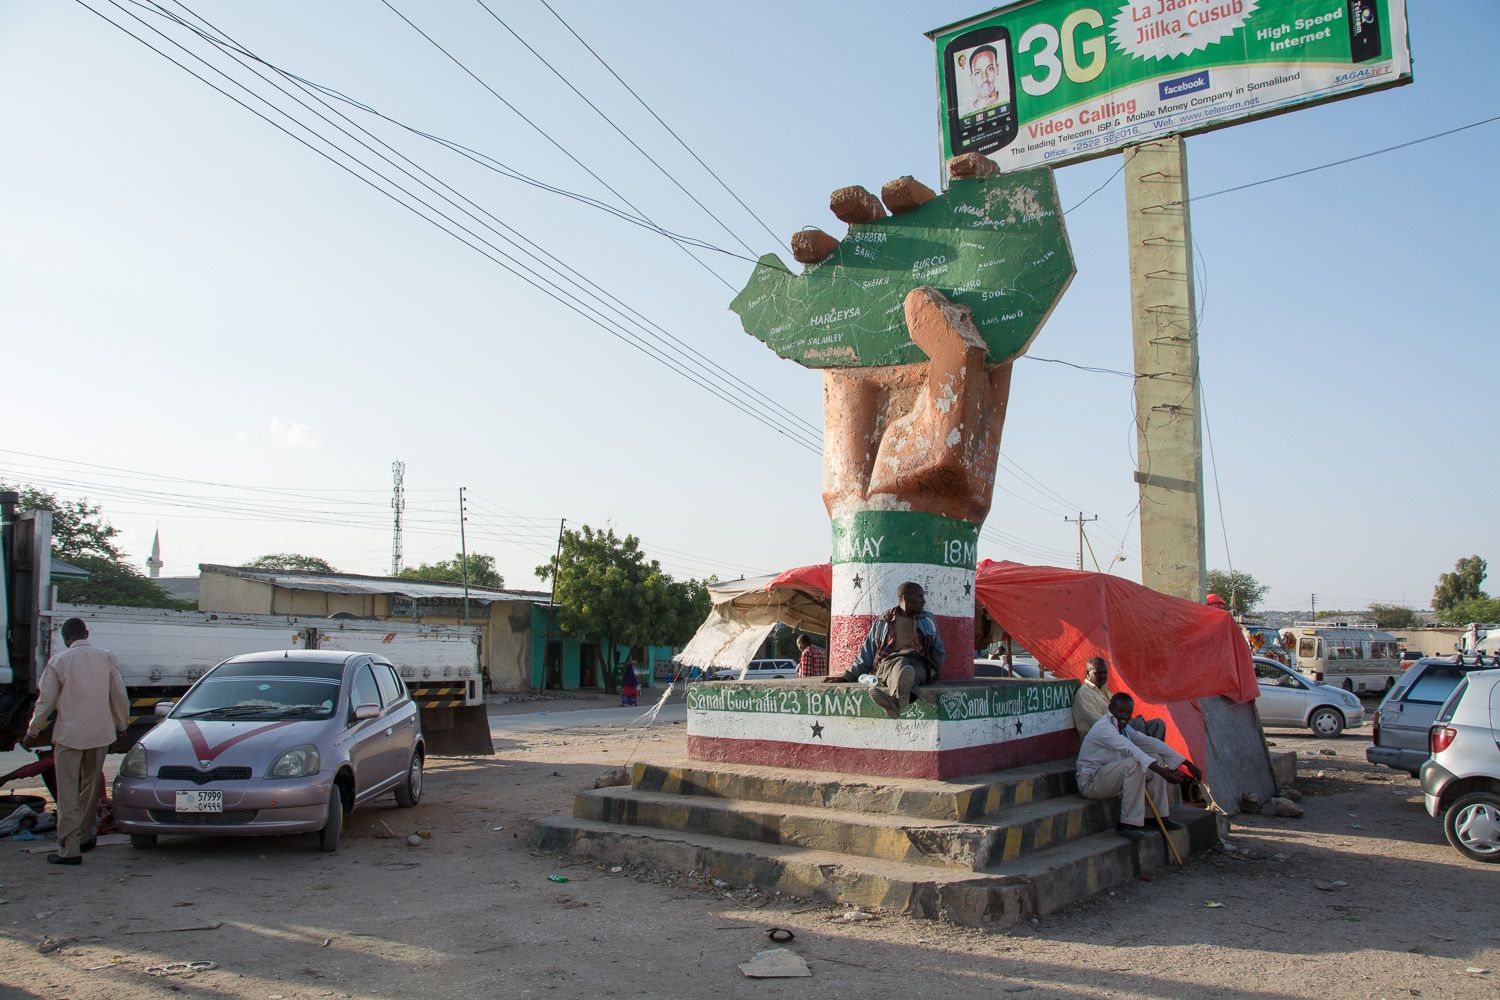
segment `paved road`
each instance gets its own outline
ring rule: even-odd
[[[614,706],[598,709],[551,712],[544,711],[528,715],[490,715],[489,721],[492,734],[496,737],[567,729],[601,727],[620,728],[636,724],[648,710]],[[686,721],[686,706],[680,699],[665,705],[657,716],[655,726]]]

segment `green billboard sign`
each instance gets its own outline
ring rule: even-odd
[[[988,155],[1006,171],[1043,164],[1055,165],[1091,158],[1158,135],[1199,132],[1413,81],[1404,0],[1137,0],[1127,3],[1092,0],[1028,0],[928,33],[936,44],[942,158],[972,151]]]

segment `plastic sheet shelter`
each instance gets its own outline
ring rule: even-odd
[[[711,584],[707,587],[714,607],[709,616],[675,660],[685,666],[702,668],[715,667],[737,669],[746,666],[778,623],[811,632],[826,634],[829,624],[828,592],[831,585],[831,568],[825,564],[821,568],[829,580],[821,589],[807,589],[792,582],[778,583],[786,574]]]
[[[1166,719],[1169,742],[1200,763],[1206,759],[1205,726],[1198,699],[1222,696],[1238,704],[1252,701],[1259,695],[1251,654],[1241,630],[1230,613],[1157,592],[1134,582],[1099,573],[985,560],[976,571],[976,597],[989,614],[1048,669],[1061,676],[1082,679],[1088,659],[1099,655],[1111,665],[1110,691],[1131,693],[1141,714]]]

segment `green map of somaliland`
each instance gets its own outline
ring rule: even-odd
[[[999,364],[1022,355],[1076,273],[1050,168],[1041,167],[977,180],[954,180],[946,193],[907,213],[852,226],[832,256],[794,276],[774,253],[762,257],[745,289],[730,304],[748,333],[763,341],[781,356],[808,367],[869,367],[927,361],[926,355],[911,341],[905,323],[904,298],[914,287],[931,286],[973,311],[978,330],[989,348],[986,364]]]

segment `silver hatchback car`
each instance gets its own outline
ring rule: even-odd
[[[336,850],[345,817],[358,805],[393,792],[400,806],[415,806],[421,797],[425,749],[418,710],[389,660],[365,653],[293,650],[241,655],[223,662],[202,676],[177,703],[157,706],[162,719],[125,755],[113,787],[116,824],[138,849],[155,846],[159,834],[262,835],[317,832],[322,850]]]
[[[1500,862],[1500,737],[1500,668],[1467,673],[1439,710],[1429,732],[1430,757],[1422,764],[1420,773],[1427,811],[1435,818],[1441,819],[1449,843],[1466,857],[1483,862]]]

